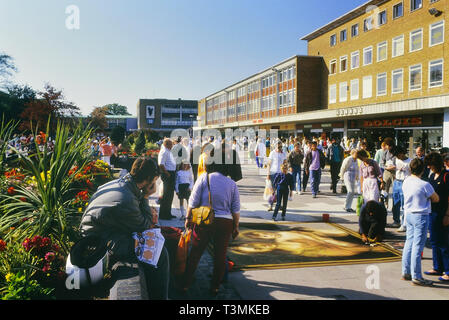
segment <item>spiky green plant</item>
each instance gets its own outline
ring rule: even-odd
[[[11,121],[6,122],[4,117],[3,115],[0,125],[0,172],[1,174],[4,170],[4,162],[6,157],[6,153],[8,148],[8,142],[12,139],[14,131],[16,128],[18,124],[18,122],[14,120],[9,120]]]

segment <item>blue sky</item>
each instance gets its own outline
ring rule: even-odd
[[[298,39],[367,1],[365,0],[276,0],[193,0],[189,1],[159,0],[0,0],[0,50],[12,56],[19,70],[12,80],[17,83],[29,85],[40,91],[46,82],[64,91],[67,100],[74,102],[84,114],[89,114],[94,107],[116,102],[127,106],[131,114],[135,115],[138,98],[200,99],[229,85],[297,54],[307,54],[307,43]],[[66,28],[66,7],[74,4],[80,9],[80,30],[70,30]]]

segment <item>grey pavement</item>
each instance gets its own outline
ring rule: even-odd
[[[412,300],[442,300],[449,299],[449,284],[441,283],[436,278],[423,276],[428,279],[435,280],[435,287],[419,287],[401,279],[401,262],[382,263],[284,269],[237,271],[229,273],[228,281],[223,284],[218,295],[213,299],[222,300],[387,300],[391,299]],[[358,216],[354,213],[348,213],[343,210],[345,198],[343,194],[333,195],[330,190],[330,174],[326,167],[323,174],[320,193],[315,200],[308,191],[300,195],[294,195],[293,200],[289,201],[286,220],[300,222],[322,221],[322,213],[330,213],[330,222],[337,223],[358,232]],[[255,164],[242,164],[244,178],[238,184],[241,200],[241,222],[259,221],[263,220],[270,221],[272,213],[267,211],[268,205],[263,198],[266,173],[265,169],[258,170]],[[196,273],[196,282],[186,295],[182,296],[172,292],[171,299],[199,300],[212,299],[207,292],[213,266],[211,255],[206,251],[203,255]],[[387,236],[386,243],[397,249],[401,249],[405,240],[405,233],[398,233],[395,229],[387,228]],[[422,271],[432,269],[432,250],[426,245],[422,262]],[[160,220],[160,225],[183,227],[183,222],[177,218],[169,221]],[[178,200],[175,196],[173,214],[179,216]],[[392,223],[391,211],[389,211],[388,223]],[[355,199],[353,207],[355,210]]]

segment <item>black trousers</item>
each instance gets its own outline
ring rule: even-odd
[[[332,162],[330,163],[331,181],[331,188],[335,193],[336,191],[337,186],[339,179],[340,179],[339,174],[341,168],[342,162]]]
[[[309,174],[306,174],[306,170],[304,169],[303,170],[302,186],[304,192],[305,191],[308,183],[309,178]]]
[[[174,196],[175,188],[175,182],[176,180],[175,171],[168,171],[171,175],[168,177],[164,175],[163,174],[161,178],[163,182],[163,194],[160,203],[159,217],[163,219],[164,218],[169,218],[171,215],[172,204]]]

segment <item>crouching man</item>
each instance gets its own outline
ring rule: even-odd
[[[144,269],[150,299],[159,300],[168,300],[169,264],[167,249],[163,249],[156,268],[144,263],[138,262],[134,248],[134,241],[131,235],[135,232],[141,232],[153,228],[157,222],[157,211],[149,206],[148,197],[156,191],[156,182],[160,175],[158,165],[152,160],[141,157],[136,159],[129,174],[99,187],[96,193],[92,196],[83,216],[80,227],[83,236],[93,235],[100,236],[104,241],[109,242],[111,248],[110,266],[117,262],[139,263]]]
[[[359,222],[360,232],[362,240],[365,244],[373,243],[382,241],[384,239],[386,223],[387,219],[387,213],[386,209],[384,205],[376,201],[368,201],[362,208],[359,218]]]

